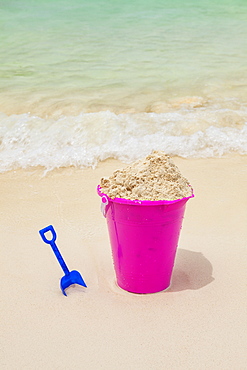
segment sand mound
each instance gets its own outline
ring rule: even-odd
[[[168,155],[161,151],[155,151],[143,159],[135,162],[121,170],[117,170],[113,172],[113,175],[108,178],[101,178],[101,191],[106,194],[111,198],[122,198],[134,200],[174,200],[191,196],[192,190],[187,179],[182,176],[179,170]]]

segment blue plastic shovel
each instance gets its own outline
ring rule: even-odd
[[[74,270],[70,272],[66,264],[55,243],[56,239],[56,233],[52,225],[50,225],[45,228],[40,230],[39,232],[41,236],[41,237],[45,243],[50,244],[57,258],[57,259],[65,274],[66,275],[61,278],[60,285],[61,289],[64,295],[67,296],[65,289],[69,287],[69,286],[73,284],[77,284],[82,286],[87,287],[81,275],[78,271]],[[50,231],[52,235],[52,239],[50,240],[45,237],[45,233]]]

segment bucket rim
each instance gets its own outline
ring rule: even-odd
[[[189,199],[194,197],[194,195],[193,188],[189,185],[192,191],[192,192],[191,196],[187,197],[185,197],[173,200],[153,200],[155,201],[149,200],[132,200],[124,198],[111,198],[106,194],[102,192],[101,191],[101,187],[99,184],[97,187],[97,192],[100,197],[102,197],[102,202],[104,197],[107,201],[109,201],[120,204],[139,205],[151,206],[160,205],[167,205],[177,203],[182,201],[186,201]]]

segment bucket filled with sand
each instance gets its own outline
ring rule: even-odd
[[[108,229],[117,281],[118,286],[127,291],[142,294],[158,292],[169,288],[181,228],[187,201],[194,196],[193,191],[188,181],[181,174],[168,155],[159,151],[155,151],[142,160],[139,160],[121,170],[117,170],[108,178],[102,178],[97,190],[102,200],[102,211],[107,220]]]

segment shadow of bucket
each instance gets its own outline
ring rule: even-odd
[[[100,190],[100,186],[98,186],[97,191],[102,200],[101,209],[103,214],[107,220],[108,229],[112,252],[115,272],[118,286],[129,292],[142,294],[159,292],[169,287],[181,228],[185,210],[186,202],[195,195],[188,197],[172,201],[129,200],[122,198],[110,198]]]

